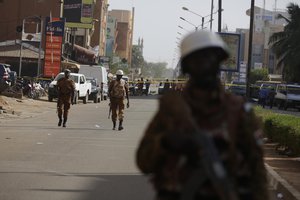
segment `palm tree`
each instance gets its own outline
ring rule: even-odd
[[[282,32],[278,32],[273,34],[270,38],[269,43],[274,52],[278,59],[278,63],[277,67],[283,66],[282,71],[283,76],[285,81],[300,82],[300,10],[299,6],[291,2],[287,7],[288,13],[290,17],[288,19],[279,13],[278,18],[280,19],[284,19],[287,23]]]

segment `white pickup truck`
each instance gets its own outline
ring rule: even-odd
[[[84,104],[86,104],[88,100],[89,95],[91,91],[91,83],[86,81],[86,79],[85,75],[76,73],[71,73],[70,76],[71,79],[75,82],[76,94],[74,102],[76,104],[78,103],[78,99],[82,99]],[[62,72],[57,75],[54,80],[50,83],[48,91],[48,100],[51,101],[58,96],[57,91],[57,82],[60,78],[64,77],[64,73]]]

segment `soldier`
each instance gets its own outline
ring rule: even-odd
[[[57,84],[58,92],[58,96],[57,107],[59,122],[58,121],[58,126],[61,126],[63,122],[63,127],[66,127],[66,123],[68,118],[68,113],[70,108],[71,102],[73,106],[73,99],[75,91],[75,84],[73,80],[71,79],[70,78],[70,73],[71,73],[69,69],[66,69],[64,72],[65,77],[62,78],[58,80]],[[62,118],[63,115],[63,120]]]
[[[217,34],[205,31],[198,31],[190,34],[184,38],[181,44],[181,71],[190,77],[182,93],[171,92],[161,97],[158,111],[147,128],[138,148],[136,156],[137,165],[141,171],[150,177],[156,191],[158,200],[200,199],[255,200],[264,200],[268,198],[266,175],[263,159],[261,136],[262,132],[259,122],[249,104],[240,97],[225,93],[222,87],[218,76],[221,62],[229,56],[228,50],[225,44]]]
[[[116,75],[116,79],[110,82],[108,91],[110,99],[110,107],[112,114],[113,130],[117,129],[116,128],[116,122],[118,117],[119,121],[119,125],[118,130],[123,130],[124,109],[125,105],[124,104],[124,100],[126,97],[127,101],[127,108],[129,108],[129,100],[128,89],[128,85],[126,81],[121,78],[124,74],[122,70],[117,70]],[[118,114],[117,112],[118,109]]]

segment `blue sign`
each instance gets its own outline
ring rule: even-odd
[[[46,30],[45,33],[51,35],[52,33],[52,36],[64,36],[65,19],[66,18],[52,18],[50,21],[50,17],[46,17],[46,27],[45,25]]]

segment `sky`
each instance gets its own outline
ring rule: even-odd
[[[179,55],[178,44],[184,35],[191,31],[195,30],[195,26],[200,26],[202,18],[198,15],[204,16],[205,27],[210,28],[209,20],[210,20],[211,7],[212,1],[214,2],[212,30],[217,32],[218,16],[216,12],[218,9],[218,0],[109,0],[109,10],[117,9],[126,10],[132,10],[133,6],[135,9],[135,16],[133,36],[133,44],[137,44],[139,38],[144,38],[144,59],[148,62],[168,62],[168,68],[175,68]],[[246,10],[250,8],[251,4],[251,0],[223,0],[222,27],[228,26],[228,31],[235,31],[236,28],[249,28],[250,17],[246,15]],[[291,2],[300,5],[300,0],[265,0],[265,6],[267,10],[281,9],[285,10],[287,5]],[[255,0],[255,5],[263,8],[264,2],[263,0]],[[191,11],[198,14],[197,15],[182,9],[182,7],[186,7]],[[181,17],[188,21],[185,21],[179,18]]]

